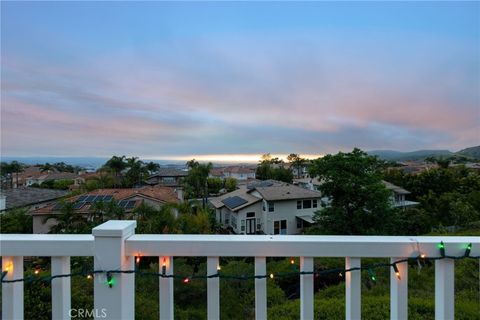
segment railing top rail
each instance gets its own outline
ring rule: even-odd
[[[397,236],[305,236],[295,235],[291,236],[251,235],[133,235],[126,240],[126,250],[128,255],[155,256],[159,255],[172,256],[251,256],[282,257],[286,256],[329,257],[415,257],[422,253],[428,256],[438,256],[439,252],[437,245],[443,240],[450,255],[462,255],[468,242],[473,244],[472,255],[480,255],[480,237],[419,237]]]
[[[0,234],[0,252],[2,256],[93,256],[94,238],[92,235],[76,234],[72,235],[60,234]]]

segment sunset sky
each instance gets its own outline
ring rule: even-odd
[[[480,144],[480,2],[412,2],[325,3],[319,2],[235,3],[87,2],[1,2],[1,152],[3,156],[105,156],[120,154],[154,158],[187,158],[192,155],[214,155],[276,153],[322,154],[359,147],[365,150],[390,149],[405,151],[430,148],[449,149],[453,151]]]

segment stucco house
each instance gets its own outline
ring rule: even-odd
[[[150,176],[145,182],[149,185],[158,185],[172,187],[181,187],[184,178],[188,175],[187,171],[171,168],[160,168],[157,173]]]
[[[228,178],[234,178],[240,181],[251,179],[255,179],[256,175],[256,169],[244,166],[229,166],[227,167],[220,167],[212,168],[209,175],[211,177],[218,177],[223,179]]]
[[[305,189],[291,184],[276,182],[264,182],[254,185],[242,186],[238,189],[234,191],[215,198],[210,199],[211,206],[215,209],[216,215],[216,220],[225,228],[230,230],[234,233],[241,234],[297,234],[302,232],[303,228],[313,223],[313,215],[320,207],[320,201],[321,195],[319,192]]]

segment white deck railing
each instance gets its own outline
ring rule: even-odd
[[[346,269],[361,266],[361,257],[390,258],[392,262],[407,258],[414,258],[424,253],[427,257],[439,257],[438,242],[443,241],[449,255],[460,256],[464,254],[466,244],[473,243],[471,256],[480,255],[480,237],[442,237],[336,236],[285,236],[255,235],[134,235],[136,221],[109,221],[93,229],[92,235],[46,235],[0,234],[0,246],[2,258],[2,270],[8,270],[5,280],[23,278],[23,256],[52,256],[52,275],[70,273],[70,256],[94,256],[94,270],[133,270],[135,256],[158,256],[160,273],[165,262],[166,274],[173,274],[173,257],[198,256],[207,257],[207,275],[216,274],[220,257],[255,257],[255,275],[266,275],[266,257],[300,257],[300,271],[312,272],[314,266],[313,257],[345,257]],[[98,273],[94,280],[94,307],[96,311],[105,310],[101,315],[104,319],[135,319],[134,274],[115,274],[116,285],[111,288],[105,285],[105,277]],[[454,261],[449,259],[435,260],[435,319],[454,319]],[[391,319],[408,319],[408,268],[406,263],[398,264],[401,279],[391,270]],[[23,282],[2,283],[2,319],[23,319]],[[70,319],[71,298],[70,277],[52,279],[52,319]],[[361,271],[346,272],[346,319],[361,319]],[[310,274],[300,275],[301,319],[314,319],[314,276]],[[174,319],[173,278],[159,278],[160,319]],[[207,278],[207,291],[208,319],[220,319],[219,289],[219,277]],[[267,319],[267,278],[255,279],[255,319]]]

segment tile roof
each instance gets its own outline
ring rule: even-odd
[[[149,177],[149,178],[156,177],[183,177],[188,175],[188,172],[186,171],[181,170],[173,168],[160,168],[158,172]]]
[[[62,197],[68,194],[68,191],[39,188],[27,187],[20,187],[22,188],[6,189],[1,191],[2,195],[6,196],[6,209],[8,209],[27,206],[48,201],[51,201]]]
[[[137,196],[149,198],[155,201],[166,203],[178,203],[179,201],[176,194],[175,189],[167,187],[159,186],[145,186],[147,187],[137,188],[109,189],[99,189],[70,198],[68,200],[73,202],[77,200],[80,196],[107,195],[111,195],[115,201],[119,201]],[[54,212],[54,203],[50,205],[36,210],[32,214],[43,214],[50,213]],[[82,211],[88,210],[89,206],[85,206],[81,208],[81,212]]]

